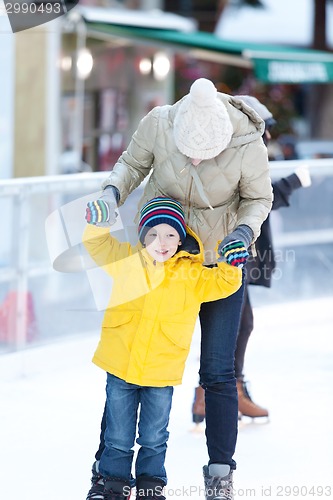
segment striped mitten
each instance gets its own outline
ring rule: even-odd
[[[108,204],[101,199],[96,200],[87,203],[86,213],[85,220],[90,224],[98,225],[102,223],[105,223],[109,221],[110,213]]]
[[[227,243],[219,249],[219,253],[224,260],[230,265],[235,266],[242,268],[246,264],[249,254],[243,242],[239,240],[234,240]]]

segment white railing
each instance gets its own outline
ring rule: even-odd
[[[0,208],[2,216],[0,222],[1,237],[0,258],[0,353],[19,349],[60,336],[88,332],[99,327],[101,315],[95,308],[88,283],[83,276],[58,273],[52,268],[45,235],[45,220],[49,214],[63,205],[71,201],[98,191],[107,174],[103,172],[2,180],[0,180]],[[280,248],[321,246],[330,245],[331,253],[322,251],[319,260],[325,267],[327,280],[333,281],[332,247],[333,243],[333,159],[318,160],[271,162],[272,178],[287,175],[300,165],[306,163],[309,167],[313,182],[312,188],[297,191],[297,196],[288,209],[279,211],[279,220],[273,220],[275,244]],[[135,213],[137,200],[141,192],[139,188],[126,204],[131,215]],[[328,293],[333,293],[333,285],[327,285]],[[314,266],[319,263],[314,259]],[[289,265],[288,272],[293,272]],[[77,315],[79,309],[83,314]],[[76,322],[80,315],[80,323]]]
[[[36,177],[4,180],[0,181],[0,202],[3,208],[2,213],[6,213],[12,217],[1,222],[0,226],[5,225],[3,232],[6,236],[6,248],[2,247],[2,256],[0,253],[0,288],[2,303],[0,311],[0,342],[8,348],[20,349],[36,339],[36,313],[34,299],[31,294],[29,280],[41,276],[46,277],[53,272],[47,252],[39,252],[40,258],[29,258],[34,255],[33,246],[42,246],[45,232],[44,225],[48,209],[48,202],[56,204],[57,194],[63,196],[67,194],[78,196],[82,193],[97,190],[105,174],[79,174],[48,177]],[[34,219],[38,211],[42,212],[42,217],[38,217],[38,227],[34,227]],[[41,194],[45,199],[40,198]],[[4,287],[7,283],[8,288]]]

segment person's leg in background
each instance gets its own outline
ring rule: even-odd
[[[203,388],[199,384],[195,389],[194,398],[192,406],[192,419],[195,424],[199,424],[205,420],[205,392]]]
[[[246,416],[254,418],[259,417],[268,417],[268,410],[261,407],[252,401],[251,397],[248,390],[246,381],[244,379],[244,372],[243,374],[245,355],[249,338],[253,330],[253,311],[249,296],[248,285],[245,285],[244,294],[244,298],[241,317],[240,325],[237,340],[235,355],[235,374],[237,381],[238,403],[238,407],[240,414]]]
[[[238,402],[239,415],[249,416],[253,418],[260,417],[268,417],[269,413],[268,410],[258,405],[252,401],[243,373],[245,356],[247,346],[249,338],[253,330],[253,311],[249,296],[248,285],[245,285],[243,303],[239,330],[237,338],[235,356],[235,374],[237,382]],[[199,423],[204,421],[205,417],[205,398],[204,389],[199,385],[195,390],[195,395],[192,408],[193,423]]]
[[[201,333],[200,384],[205,390],[206,420],[206,436],[209,459],[208,465],[204,467],[204,475],[206,490],[206,500],[213,500],[220,497],[233,499],[232,490],[232,471],[237,467],[233,457],[236,447],[238,424],[238,404],[234,364],[235,350],[243,299],[244,283],[239,290],[228,298],[202,304],[200,312]]]
[[[240,322],[236,345],[235,358],[235,375],[237,380],[245,378],[244,377],[243,373],[245,354],[249,338],[253,329],[253,313],[252,308],[249,297],[248,286],[249,285],[245,284],[244,289],[244,297],[243,302]]]

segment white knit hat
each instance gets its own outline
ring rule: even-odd
[[[233,128],[226,108],[222,102],[217,98],[217,89],[211,81],[204,78],[200,78],[193,83],[188,94],[182,101],[176,114],[174,122],[174,136],[177,148],[187,157],[202,160],[214,158],[226,148],[231,139],[233,132]]]

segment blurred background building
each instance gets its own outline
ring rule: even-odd
[[[0,19],[0,60],[3,92],[6,97],[1,104],[1,178],[20,177],[89,170],[109,170],[128,142],[139,121],[152,106],[173,102],[185,94],[194,78],[203,76],[213,79],[220,90],[230,93],[251,93],[264,101],[278,119],[275,137],[285,134],[306,139],[331,139],[330,129],[333,121],[333,56],[332,49],[333,1],[294,0],[288,20],[284,15],[287,1],[260,0],[181,0],[134,0],[122,1],[83,0],[68,14],[36,28],[12,34],[8,20],[3,10]],[[282,54],[285,60],[274,78],[268,64],[275,62]],[[321,51],[316,54],[308,50],[314,48]]]
[[[83,0],[66,15],[32,29],[13,34],[4,8],[0,9],[0,66],[2,97],[0,101],[0,211],[8,215],[0,220],[2,239],[0,251],[0,343],[5,349],[17,349],[29,343],[60,335],[94,329],[97,324],[88,280],[80,275],[65,276],[55,273],[51,267],[44,228],[46,216],[64,204],[99,189],[100,183],[127,145],[141,118],[154,106],[174,102],[187,93],[193,80],[200,77],[211,78],[222,93],[255,95],[272,111],[277,121],[269,151],[271,160],[311,160],[312,188],[296,194],[287,216],[281,210],[273,222],[277,244],[283,255],[279,266],[283,279],[278,279],[271,293],[257,299],[279,301],[312,297],[314,293],[333,296],[332,280],[333,212],[332,206],[333,178],[333,31],[333,0],[293,0],[286,8],[286,0],[123,0]],[[272,177],[292,172],[297,165],[290,161],[284,166],[272,161]],[[81,324],[76,311],[84,306],[90,313]],[[294,252],[291,259],[287,259],[289,249]]]

